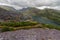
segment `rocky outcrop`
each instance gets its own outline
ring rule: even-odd
[[[60,40],[60,31],[53,29],[46,29],[38,28],[34,28],[36,29],[23,30],[19,30],[10,32],[6,32],[0,33],[0,40]]]

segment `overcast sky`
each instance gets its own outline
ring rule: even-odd
[[[41,9],[45,8],[49,8],[60,9],[60,0],[0,0],[0,5],[7,5],[12,6],[18,9],[18,8],[29,7],[36,7]]]

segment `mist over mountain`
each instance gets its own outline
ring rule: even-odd
[[[0,5],[6,5],[14,7],[16,9],[20,9],[26,7],[36,7],[40,8],[40,9],[45,7],[48,8],[56,9],[60,9],[60,3],[59,5],[60,1],[60,0],[0,0]]]

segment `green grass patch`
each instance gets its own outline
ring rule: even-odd
[[[38,24],[37,22],[0,22],[0,26],[4,26],[15,27],[27,26],[32,26]]]
[[[1,32],[12,31],[15,29],[13,28],[12,28],[4,26],[4,27],[1,28]]]
[[[36,22],[1,22],[0,24],[1,32],[12,31],[16,30],[25,29],[38,28],[44,28],[55,29],[60,30],[60,26],[58,27],[59,26],[55,26],[51,24],[41,24],[43,23],[40,24]]]

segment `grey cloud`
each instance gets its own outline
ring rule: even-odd
[[[56,7],[56,5],[59,9],[60,5],[60,0],[0,0],[0,3],[4,3],[17,6],[20,7],[39,7],[43,6]]]
[[[59,5],[60,1],[58,0],[12,0],[11,3],[12,4],[16,5],[17,4],[19,6],[25,7],[24,6],[26,7],[29,6],[33,6],[31,7],[36,6],[55,6]]]

